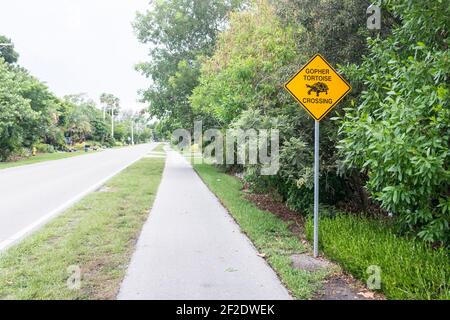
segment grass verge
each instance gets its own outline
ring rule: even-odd
[[[145,158],[132,165],[110,180],[99,190],[89,195],[28,238],[0,255],[0,299],[114,299],[124,276],[138,235],[153,203],[161,177],[164,166],[165,159]],[[66,283],[78,266],[81,271],[81,288],[70,290]],[[75,265],[75,269],[69,269]]]
[[[0,162],[0,169],[2,169],[19,166],[32,164],[46,161],[57,160],[86,154],[93,153],[91,152],[78,151],[80,152],[66,152],[44,153],[38,154],[35,156],[31,156],[28,158],[16,161],[8,162]]]
[[[310,299],[319,287],[321,282],[327,274],[324,272],[310,273],[302,270],[294,269],[291,264],[290,256],[295,253],[301,253],[306,251],[299,238],[289,230],[289,225],[269,212],[258,209],[253,203],[243,197],[242,188],[242,182],[238,179],[222,172],[217,168],[211,165],[205,164],[193,164],[194,168],[210,189],[220,200],[240,226],[241,230],[250,238],[261,254],[264,254],[266,259],[279,276],[282,281],[296,298],[301,299]]]
[[[152,152],[158,152],[165,153],[164,146],[165,146],[164,143],[160,143],[159,145],[152,150]]]
[[[394,299],[450,299],[450,262],[448,253],[445,249],[433,250],[421,242],[402,237],[396,236],[389,226],[379,221],[348,215],[339,215],[334,218],[322,218],[320,222],[320,244],[326,256],[337,262],[346,270],[357,277],[365,281],[369,275],[365,272],[370,265],[380,266],[381,271],[381,287],[387,298]],[[307,236],[311,239],[313,231],[313,222],[309,219],[306,225]]]

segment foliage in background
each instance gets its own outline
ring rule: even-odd
[[[221,33],[213,56],[203,62],[199,86],[195,88],[191,99],[192,107],[196,112],[211,116],[219,126],[227,126],[240,115],[243,110],[252,109],[259,109],[264,115],[271,109],[281,107],[276,96],[281,86],[275,84],[280,77],[279,73],[289,61],[295,57],[295,44],[292,30],[288,28],[282,28],[272,7],[266,1],[262,1],[245,11],[232,13],[229,22],[229,27],[225,32]]]
[[[31,107],[29,100],[25,99],[20,93],[20,88],[16,85],[15,78],[15,74],[11,71],[9,67],[5,62],[3,58],[0,58],[0,139],[0,160],[3,161],[7,159],[13,152],[20,150],[25,140],[25,137],[32,123],[37,119],[38,115]]]
[[[149,118],[145,112],[133,113],[119,110],[118,99],[111,95],[102,95],[101,102],[107,104],[104,109],[106,113],[101,111],[93,100],[87,98],[85,94],[76,94],[67,96],[62,99],[55,96],[45,84],[32,75],[24,68],[17,64],[18,54],[13,50],[13,46],[2,47],[0,49],[0,161],[16,160],[29,156],[34,146],[38,152],[53,152],[57,150],[64,150],[75,145],[89,140],[97,142],[101,145],[113,146],[117,143],[126,144],[131,143],[132,130],[135,143],[149,141],[152,137],[152,132],[149,126]],[[112,138],[111,131],[111,107],[114,107],[114,116],[117,124]],[[0,36],[0,43],[12,43],[7,38]]]
[[[171,1],[163,0],[152,3],[151,9],[144,13],[138,13],[134,25],[138,39],[143,43],[151,46],[150,52],[151,60],[138,65],[137,69],[147,77],[151,79],[151,86],[143,92],[143,100],[149,103],[149,113],[161,120],[161,124],[170,127],[193,128],[194,116],[188,100],[193,88],[198,84],[199,66],[198,57],[212,54],[216,39],[217,33],[225,27],[227,14],[234,8],[238,7],[242,1],[236,0],[217,0],[205,1],[175,0]],[[167,132],[167,129],[160,128],[160,132]]]
[[[403,22],[394,29],[392,35],[384,40],[377,38],[370,41],[370,52],[360,65],[353,65],[346,68],[346,72],[354,82],[358,81],[365,88],[357,102],[347,108],[340,130],[342,139],[339,146],[347,168],[356,168],[368,176],[367,188],[373,198],[381,202],[382,206],[396,217],[401,231],[415,234],[427,241],[449,244],[450,236],[449,222],[450,218],[450,114],[448,77],[450,72],[448,42],[448,34],[450,19],[449,7],[447,1],[431,1],[427,2],[413,0],[409,1],[385,1],[385,10],[389,10]]]
[[[333,62],[346,63],[359,61],[360,55],[366,51],[365,40],[365,14],[358,14],[367,1],[312,1],[308,0],[296,1],[252,1],[250,6],[245,10],[231,14],[228,28],[220,34],[214,55],[210,58],[203,61],[199,86],[195,88],[190,99],[194,111],[202,115],[205,126],[252,128],[259,129],[277,128],[280,132],[280,173],[272,178],[259,175],[259,167],[245,165],[246,178],[253,189],[275,189],[286,200],[290,207],[300,211],[308,210],[312,200],[312,171],[313,121],[283,89],[283,85],[296,70],[305,63],[314,53],[321,52]],[[321,162],[322,190],[321,201],[328,204],[335,204],[340,201],[344,202],[349,198],[363,199],[367,196],[361,189],[359,173],[342,175],[338,174],[337,157],[335,145],[337,141],[337,123],[326,121],[321,124]],[[329,46],[336,38],[348,38],[352,41],[339,42],[337,46]],[[329,26],[336,26],[332,33],[326,30]],[[333,13],[327,13],[333,7]]]
[[[2,35],[0,35],[0,58],[3,58],[7,63],[12,64],[17,62],[19,55],[14,49],[14,46],[11,40],[11,39],[8,38]]]

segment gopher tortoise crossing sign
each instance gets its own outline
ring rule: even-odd
[[[335,69],[318,53],[313,58],[300,69],[284,86],[287,90],[306,110],[315,120],[319,121],[350,92],[351,87],[343,77],[337,73]]]

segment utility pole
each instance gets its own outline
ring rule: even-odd
[[[132,119],[131,124],[131,142],[133,146],[134,144],[134,122]]]
[[[111,105],[111,135],[113,139],[114,137],[114,105]]]

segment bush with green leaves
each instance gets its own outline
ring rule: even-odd
[[[343,43],[339,48],[328,48],[325,55],[331,57],[334,62],[351,62],[356,60],[355,51],[361,52],[365,38],[359,32],[365,16],[351,15],[360,9],[365,1],[351,0],[342,5],[336,0],[328,0],[320,3],[310,0],[291,0],[282,2],[262,1],[252,1],[250,6],[244,11],[233,13],[230,17],[229,28],[220,34],[214,55],[204,61],[199,85],[194,90],[190,99],[193,109],[210,125],[226,128],[230,127],[249,128],[278,129],[280,133],[280,171],[275,177],[262,177],[256,167],[245,165],[246,179],[254,190],[271,189],[277,191],[290,207],[301,212],[309,209],[312,201],[313,136],[314,121],[283,88],[283,84],[315,53],[323,52],[336,34],[351,37],[352,41]],[[331,121],[323,121],[321,125],[321,201],[326,204],[334,204],[354,196],[356,190],[360,190],[360,184],[357,179],[349,179],[350,174],[340,175],[338,171],[336,150],[337,132],[338,125]],[[310,20],[321,10],[325,11],[329,6],[336,7],[333,14],[321,15],[320,24],[315,26]],[[323,33],[329,24],[338,24],[345,22],[349,28],[336,30],[335,34]],[[316,41],[312,38],[326,38],[326,41]]]
[[[162,0],[153,2],[145,13],[138,13],[134,25],[137,37],[143,43],[149,45],[150,56],[149,61],[138,64],[137,68],[142,74],[151,79],[149,88],[142,92],[143,100],[149,102],[149,111],[153,117],[157,117],[161,120],[160,127],[165,125],[169,127],[181,125],[177,128],[184,128],[189,129],[193,127],[194,114],[188,99],[198,82],[200,63],[198,59],[202,56],[210,56],[214,50],[217,35],[226,25],[227,16],[230,11],[241,6],[242,0],[216,0],[202,1],[180,0]],[[163,128],[167,132],[170,128]]]
[[[346,73],[355,81],[359,81],[365,88],[357,103],[347,109],[340,130],[342,139],[339,146],[347,168],[357,168],[368,175],[367,187],[373,198],[381,202],[382,206],[396,217],[400,229],[405,232],[411,232],[427,241],[449,244],[450,236],[450,114],[448,77],[450,72],[448,41],[450,17],[448,1],[434,1],[404,0],[402,1],[386,1],[385,9],[390,11],[401,20],[400,24],[386,40],[374,39],[370,41],[370,53],[359,66],[352,65],[346,68]]]
[[[35,147],[37,152],[40,153],[54,153],[55,151],[55,149],[53,145],[51,145],[43,143],[38,143],[33,147]]]
[[[293,29],[282,27],[273,7],[266,1],[255,1],[249,9],[241,12],[234,12],[230,15],[229,28],[219,35],[215,51],[212,57],[203,61],[199,84],[194,90],[190,100],[194,111],[205,118],[209,117],[214,119],[213,123],[225,128],[238,118],[242,111],[249,109],[260,109],[262,114],[267,114],[271,109],[282,107],[277,97],[282,86],[280,74],[285,71],[284,66],[294,59],[296,53]]]
[[[21,88],[15,80],[16,75],[0,56],[0,144],[0,161],[4,161],[16,151],[21,151],[23,145],[29,133],[38,117],[38,113],[31,108],[30,101],[22,96],[21,92]]]

